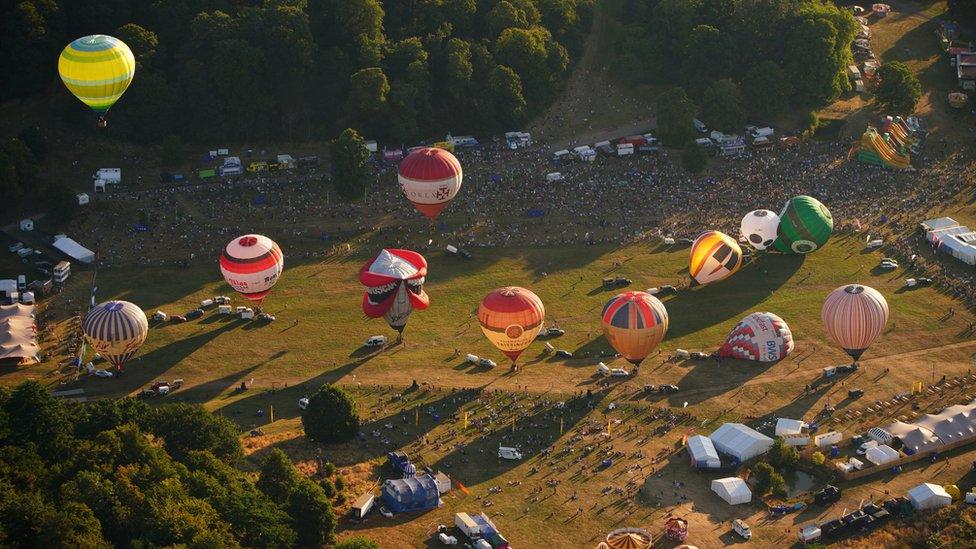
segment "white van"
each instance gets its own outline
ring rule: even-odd
[[[617,145],[617,156],[625,156],[634,154],[634,145],[631,143],[623,143]]]
[[[473,364],[477,364],[479,361],[479,357],[475,355],[471,354],[467,354],[466,357],[466,362]]]
[[[387,341],[387,337],[384,335],[375,335],[368,338],[364,344],[364,346],[369,347],[380,347],[386,345]]]
[[[500,446],[498,450],[498,458],[502,459],[513,460],[519,460],[523,459],[523,454],[516,449],[517,448]]]
[[[255,315],[253,309],[249,308],[245,308],[245,310],[241,312],[241,318],[245,320],[253,320]]]
[[[676,357],[681,358],[690,358],[691,355],[689,351],[682,349],[676,349],[675,354]]]
[[[746,540],[751,539],[752,535],[751,530],[747,523],[746,523],[740,519],[735,519],[733,522],[733,531],[740,536]]]
[[[487,358],[480,358],[478,361],[478,365],[482,367],[490,368],[494,368],[498,365],[492,360]]]
[[[298,400],[298,406],[300,410],[306,410],[309,404],[309,400],[307,397],[303,397]]]
[[[559,172],[554,172],[546,174],[546,181],[551,183],[552,182],[557,182],[563,180],[563,175]]]
[[[750,134],[753,139],[756,139],[760,137],[769,137],[774,135],[774,130],[769,127],[762,127],[754,130]]]
[[[222,305],[218,306],[218,314],[224,315],[228,315],[232,313],[232,307],[229,305]]]

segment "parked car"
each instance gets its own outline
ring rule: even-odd
[[[864,391],[862,389],[856,388],[848,391],[848,397],[852,399],[855,399],[859,398],[864,395]]]
[[[919,286],[920,285],[928,285],[932,284],[933,280],[930,278],[924,277],[920,277],[916,279]]]
[[[602,282],[604,288],[610,289],[628,286],[632,284],[632,280],[624,277],[616,276],[618,277],[612,277],[604,278]]]
[[[658,391],[662,393],[675,393],[679,391],[679,387],[675,385],[671,384],[663,384],[658,387]]]
[[[540,331],[539,337],[558,337],[563,335],[566,333],[563,329],[552,327]]]
[[[611,374],[610,372],[611,377],[627,377],[631,374],[627,370],[619,368],[611,369]]]
[[[101,378],[109,378],[114,377],[114,375],[111,371],[103,369],[99,369],[94,371],[94,375]]]
[[[573,358],[573,354],[570,352],[566,350],[562,349],[557,349],[554,356],[562,358],[571,359]]]
[[[446,533],[442,532],[437,535],[438,540],[444,545],[457,545],[458,541],[456,537],[447,535]]]
[[[188,321],[186,320],[188,319],[184,316],[180,315],[174,315],[170,316],[170,321],[174,323],[180,323]]]
[[[384,506],[385,507],[381,507],[379,511],[381,515],[387,518],[391,518],[393,517],[393,513],[388,509]]]
[[[387,342],[387,337],[384,335],[375,335],[368,338],[364,344],[365,347],[379,347],[384,346]]]
[[[696,360],[703,360],[709,358],[709,355],[703,352],[699,352],[698,351],[690,353],[690,358]]]
[[[814,494],[814,499],[815,503],[822,506],[825,506],[840,500],[841,494],[841,490],[834,486],[828,485]]]
[[[646,384],[642,387],[645,392],[652,393],[656,390],[656,386],[652,384]]]
[[[478,361],[478,365],[482,367],[490,368],[494,368],[498,365],[492,360],[488,358],[480,358]]]
[[[666,296],[673,295],[677,294],[677,288],[672,285],[664,285],[659,287],[658,296]]]
[[[186,313],[185,317],[190,320],[202,317],[205,313],[203,310],[198,308],[199,309],[194,309]]]

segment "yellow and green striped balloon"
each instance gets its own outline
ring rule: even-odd
[[[75,40],[65,47],[60,56],[58,64],[59,75],[69,91],[103,118],[105,113],[124,93],[132,81],[135,73],[135,59],[129,47],[119,39],[104,35],[90,35]]]

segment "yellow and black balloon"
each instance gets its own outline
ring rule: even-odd
[[[58,63],[58,72],[63,82],[70,92],[98,115],[98,125],[103,128],[107,123],[105,117],[108,111],[126,91],[133,79],[136,66],[135,59],[129,47],[119,39],[104,35],[90,35],[75,40],[65,47],[60,56]]]
[[[689,269],[692,279],[691,286],[703,285],[722,280],[734,274],[742,265],[742,250],[736,241],[726,234],[716,231],[708,231],[701,234],[692,244],[690,258]]]

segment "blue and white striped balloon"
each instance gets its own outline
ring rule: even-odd
[[[128,301],[108,301],[93,308],[89,311],[83,323],[83,330],[87,341],[94,350],[118,368],[121,369],[123,365],[139,348],[146,339],[148,331],[148,320],[142,309]]]

